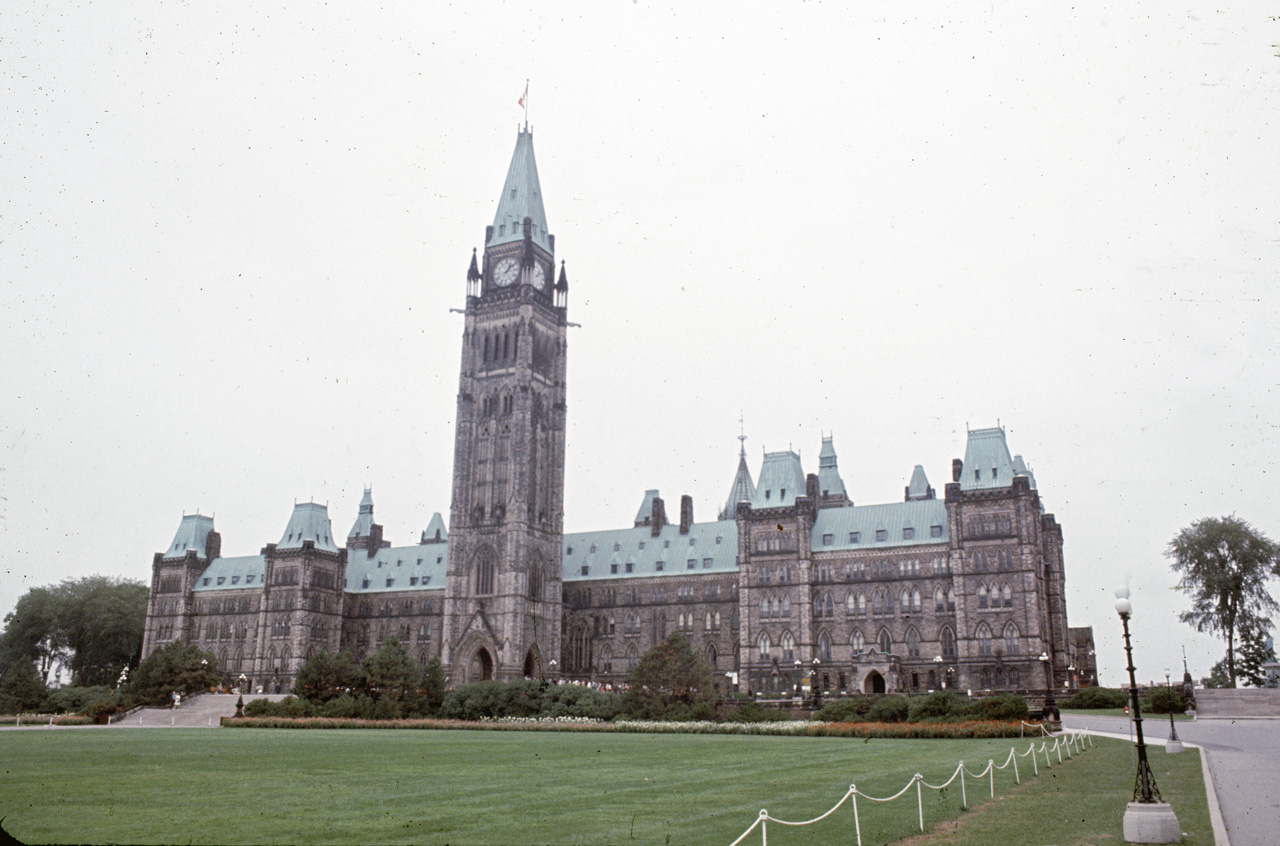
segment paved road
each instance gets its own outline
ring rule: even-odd
[[[1231,846],[1277,846],[1280,842],[1280,719],[1215,719],[1176,723],[1176,729],[1181,740],[1202,746],[1206,753]],[[1129,734],[1129,721],[1123,717],[1063,716],[1064,726],[1076,729],[1089,729],[1123,735]],[[1168,721],[1143,718],[1144,736],[1162,742],[1168,738]]]

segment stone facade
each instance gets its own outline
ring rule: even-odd
[[[1020,457],[1010,455],[1002,428],[970,430],[965,458],[955,460],[941,500],[917,465],[900,502],[857,506],[839,476],[833,440],[825,437],[816,474],[806,474],[794,452],[765,454],[756,485],[742,450],[728,500],[713,523],[697,523],[687,495],[673,524],[657,491],[648,491],[631,527],[563,535],[568,284],[563,265],[555,279],[554,236],[547,232],[530,133],[521,132],[481,261],[473,255],[467,278],[449,526],[436,514],[417,545],[392,548],[375,520],[368,490],[343,547],[335,542],[325,506],[297,503],[281,539],[253,556],[225,557],[211,517],[184,515],[171,548],[155,555],[143,654],[178,638],[214,652],[229,683],[286,690],[309,654],[345,649],[361,660],[394,635],[420,662],[440,657],[452,682],[553,676],[605,682],[621,682],[646,650],[677,629],[706,654],[725,690],[786,691],[813,684],[826,691],[1012,690],[1074,687],[1093,678],[1091,630],[1067,628],[1062,528],[1044,508],[1033,476]]]

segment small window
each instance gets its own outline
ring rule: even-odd
[[[942,525],[932,525],[930,531],[930,535],[934,538],[938,538],[942,536]]]
[[[611,574],[617,574],[618,570],[618,564],[614,563],[610,565],[610,570]]]
[[[253,583],[255,576],[251,574],[246,576],[246,584]]]
[[[665,562],[660,560],[655,563],[655,570],[660,572],[664,570]]]
[[[217,585],[223,585],[225,581],[225,577],[217,577]]]
[[[430,583],[431,576],[429,575],[422,578],[421,583],[424,586]]]
[[[571,556],[573,553],[573,548],[572,546],[568,546],[566,552],[566,556]]]
[[[695,569],[697,563],[696,559],[687,559],[687,569]]]
[[[590,553],[594,553],[598,550],[595,544],[592,544],[590,547]]]
[[[975,469],[974,474],[975,481],[979,481],[981,478],[980,473],[980,469]]]
[[[581,570],[581,575],[585,576],[589,574],[589,565],[582,565]]]
[[[849,543],[858,543],[860,539],[860,532],[856,531],[849,532]]]
[[[722,536],[717,536],[715,542],[717,544],[721,544],[723,539]]]
[[[781,490],[780,488],[780,499],[785,499],[786,492],[786,488],[782,488]]]
[[[398,567],[402,566],[403,562],[403,560],[402,559],[398,559],[396,565]]]
[[[418,558],[416,564],[418,566],[422,566],[423,562],[424,559],[420,558]]]
[[[633,562],[628,561],[625,565],[625,573],[629,573],[633,572]]]
[[[669,548],[670,544],[670,540],[664,540],[663,543],[663,548]]]
[[[822,536],[822,542],[824,546],[830,546],[833,542],[833,534],[827,533]]]
[[[207,577],[203,579],[203,585],[207,587],[210,583],[211,579]]]
[[[914,527],[904,527],[903,532],[903,540],[912,540],[914,537]]]
[[[387,577],[385,586],[388,588],[392,587],[394,583],[394,578],[388,578]]]
[[[366,589],[370,586],[370,581],[368,577],[364,577],[362,581],[362,589]]]
[[[410,586],[416,586],[418,582],[418,577],[414,576],[410,576]]]
[[[382,561],[378,561],[376,566],[380,569],[381,568],[383,563]]]
[[[437,559],[437,564],[438,564],[442,563],[443,559],[443,557],[442,556],[438,556]]]
[[[884,542],[887,538],[887,530],[881,529],[877,529],[875,535],[875,540],[878,542]]]
[[[616,542],[615,542],[614,546],[614,550],[615,552],[620,551],[620,543]]]
[[[238,584],[239,582],[240,577],[238,576],[232,576],[231,579],[231,583],[234,584]]]
[[[702,565],[704,569],[708,569],[712,567],[713,559],[709,557],[702,559]]]
[[[991,476],[993,480],[998,479],[998,468],[993,467],[991,472]]]
[[[646,545],[644,541],[640,541],[638,547],[641,550],[645,549],[645,545]]]
[[[771,498],[771,493],[773,492],[769,489],[767,489],[765,493],[766,496],[766,500]]]

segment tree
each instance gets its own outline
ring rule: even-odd
[[[1223,636],[1227,643],[1225,671],[1230,688],[1237,685],[1237,637],[1244,630],[1268,630],[1271,621],[1267,614],[1280,609],[1266,589],[1266,579],[1280,570],[1280,547],[1243,520],[1231,516],[1222,518],[1203,518],[1184,529],[1171,541],[1165,554],[1171,559],[1173,570],[1182,576],[1178,587],[1191,595],[1192,608],[1179,616],[1200,631]]]
[[[422,705],[425,712],[430,715],[438,713],[446,695],[446,688],[445,677],[442,664],[439,658],[432,657],[422,672],[421,689],[423,693],[423,701]]]
[[[401,646],[395,635],[388,637],[379,651],[365,660],[362,667],[367,691],[376,699],[390,703],[400,716],[408,709],[416,706],[419,696],[418,691],[421,679],[421,671],[418,665]]]
[[[47,689],[33,662],[29,660],[21,660],[13,663],[0,679],[0,713],[14,714],[36,709],[41,705],[47,694]]]
[[[320,652],[311,656],[298,671],[292,690],[293,694],[318,704],[335,699],[363,686],[364,680],[361,670],[347,650],[337,653]]]
[[[1267,674],[1261,665],[1277,660],[1273,642],[1266,630],[1250,626],[1240,628],[1236,665],[1237,678],[1243,678],[1246,683],[1255,687],[1267,687]]]
[[[41,675],[46,678],[61,664],[70,668],[76,685],[112,685],[123,668],[136,665],[140,657],[144,629],[148,588],[140,582],[102,576],[90,576],[78,580],[68,579],[57,585],[33,588],[19,599],[13,611],[5,617],[5,629],[0,638],[0,675],[17,661],[35,661]]]
[[[626,712],[641,718],[681,717],[685,716],[710,718],[716,697],[710,665],[681,632],[676,631],[644,654],[628,678],[629,687],[624,697]]]
[[[167,704],[172,692],[191,693],[203,692],[217,684],[220,678],[220,673],[214,653],[203,651],[195,646],[177,640],[157,650],[141,662],[129,681],[129,690],[139,702],[156,705]]]

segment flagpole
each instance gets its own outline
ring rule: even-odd
[[[525,131],[528,132],[528,99],[529,79],[526,79],[526,84],[525,95],[523,99]]]

